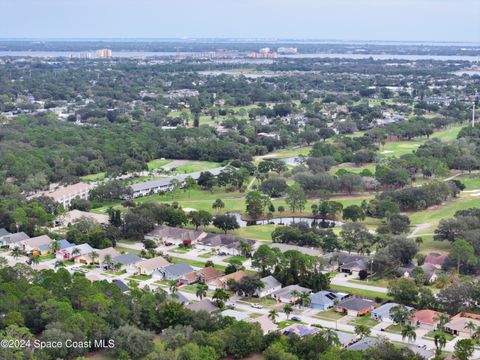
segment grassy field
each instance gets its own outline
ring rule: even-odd
[[[204,268],[205,266],[205,262],[194,260],[187,259],[176,257],[171,257],[171,261],[174,263],[178,263],[183,262],[188,264],[194,267]],[[215,268],[219,270],[225,270],[225,266],[215,264]]]
[[[433,133],[435,134],[432,134],[431,138],[437,138],[442,140],[443,141],[450,141],[456,139],[458,134],[462,128],[464,126],[454,126],[449,128]]]
[[[174,160],[164,159],[156,159],[147,163],[148,169],[150,171],[160,168],[167,164],[172,162]]]
[[[240,261],[242,263],[246,261],[247,259],[246,257],[242,256],[232,256],[230,257],[226,259],[225,258],[225,262],[236,261]]]
[[[267,297],[258,298],[256,297],[252,297],[250,298],[243,298],[243,299],[239,301],[242,302],[249,304],[260,304],[267,307],[270,306],[277,304],[277,301],[274,299]]]
[[[106,176],[106,172],[101,172],[99,173],[87,175],[80,177],[83,181],[88,181],[86,182],[95,181],[99,181],[103,180]]]
[[[262,158],[273,159],[281,159],[285,158],[294,157],[301,155],[307,156],[312,148],[312,146],[307,146],[303,147],[298,147],[286,149],[282,149],[276,150],[272,153],[267,156],[260,156],[255,159],[257,161],[261,160]]]
[[[480,174],[476,174],[477,177],[459,176],[454,179],[461,181],[466,187],[465,191],[466,190],[473,190],[480,189]]]
[[[425,140],[421,140],[403,141],[397,141],[387,142],[382,148],[379,152],[379,156],[390,157],[399,157],[406,154],[409,154],[416,150],[420,145],[424,143]]]
[[[177,173],[189,173],[201,171],[205,171],[211,169],[217,168],[221,166],[221,164],[216,162],[198,161],[188,161],[187,163],[177,166],[179,167],[174,168]]]

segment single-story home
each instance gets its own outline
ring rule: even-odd
[[[86,218],[97,222],[101,224],[109,224],[109,217],[106,215],[82,211],[75,209],[68,212],[57,217],[56,221],[56,225],[60,226],[66,226],[70,224],[74,224],[74,223],[82,218]]]
[[[447,253],[441,254],[432,252],[427,254],[424,261],[424,264],[429,264],[434,266],[438,269],[441,269],[444,263],[448,257],[450,255]]]
[[[349,274],[358,276],[360,271],[369,271],[369,267],[370,259],[366,256],[355,254],[351,254],[344,252],[338,252],[336,253],[331,253],[324,256],[325,259],[330,261],[331,263],[336,262],[338,265],[338,271]]]
[[[88,254],[89,259],[88,263],[92,263],[94,262],[103,265],[107,256],[110,256],[110,261],[111,259],[113,263],[113,258],[117,257],[118,256],[122,254],[112,247],[107,247],[109,248],[100,249],[95,251],[97,256],[93,258],[89,255]]]
[[[391,302],[392,303],[387,303],[382,305],[371,312],[371,317],[376,320],[382,322],[394,323],[394,321],[391,316],[391,309],[397,306],[399,306],[399,304]],[[407,310],[411,312],[413,309],[412,307],[406,306]]]
[[[274,299],[283,303],[293,303],[298,299],[291,295],[293,291],[298,291],[296,292],[301,293],[306,292],[310,294],[312,290],[308,288],[302,287],[298,285],[290,285],[276,291],[271,294]]]
[[[301,337],[306,336],[313,335],[321,331],[319,328],[301,324],[293,324],[289,326],[288,326],[282,330],[282,334],[286,336],[296,335],[297,336]]]
[[[335,310],[342,313],[346,313],[347,315],[356,317],[365,315],[369,313],[374,310],[375,303],[372,301],[357,297],[349,297],[342,300],[335,306]]]
[[[198,282],[203,283],[207,283],[212,280],[216,279],[223,276],[225,272],[218,270],[211,266],[201,269],[184,275],[180,280],[183,284],[190,284]]]
[[[345,348],[346,347],[350,345],[355,341],[357,335],[353,334],[335,330],[334,332],[335,332],[337,336],[341,346]]]
[[[186,306],[188,308],[193,311],[205,311],[209,313],[216,312],[219,308],[210,300],[205,298],[198,302],[191,303]]]
[[[7,246],[11,248],[9,249],[12,249],[17,246],[18,243],[22,241],[26,240],[30,238],[28,235],[23,232],[20,232],[16,233],[10,234],[0,237],[0,246]]]
[[[352,344],[346,348],[348,350],[363,351],[371,347],[376,345],[380,340],[376,338],[367,337],[360,340]]]
[[[143,259],[136,254],[134,253],[126,253],[120,255],[113,258],[112,259],[112,263],[115,264],[120,264],[122,265],[122,269],[126,270],[126,272],[131,274],[135,272],[135,264],[143,260]]]
[[[183,262],[179,262],[181,263],[172,264],[165,267],[159,269],[153,273],[153,275],[162,279],[167,280],[177,280],[181,278],[185,275],[195,270],[188,264]]]
[[[207,234],[206,236],[198,240],[195,247],[209,251],[216,249],[219,253],[223,253],[229,255],[241,255],[241,249],[240,247],[241,241],[247,242],[253,246],[255,243],[255,241],[249,239],[245,239],[239,238],[235,236],[226,234]]]
[[[471,323],[478,328],[480,325],[480,314],[464,313],[463,312],[458,314],[451,318],[451,319],[448,323],[444,325],[444,331],[453,335],[458,336],[465,338],[471,338],[475,331],[474,329],[469,329],[469,323]]]
[[[176,245],[180,245],[186,241],[190,243],[195,243],[199,239],[205,237],[207,234],[201,231],[197,231],[188,229],[166,226],[167,225],[160,225],[153,228],[155,229],[145,235],[144,238],[150,240],[158,241],[162,241],[165,243],[172,243]]]
[[[270,295],[274,292],[280,290],[282,287],[282,285],[277,279],[270,275],[271,276],[267,276],[260,279],[264,285],[264,287],[258,290],[257,290],[255,295],[259,297],[264,297]]]
[[[4,228],[0,228],[0,238],[10,234],[10,232]]]
[[[57,252],[56,258],[60,260],[73,260],[77,263],[88,264],[90,260],[89,256],[94,250],[89,244],[85,243],[80,245],[74,245],[63,249]]]
[[[432,330],[437,330],[439,323],[439,319],[442,313],[436,311],[430,310],[424,309],[426,310],[421,310],[415,311],[409,321],[411,325],[419,327],[423,329]]]
[[[247,313],[229,309],[223,311],[219,314],[222,315],[224,317],[233,317],[235,320],[240,321],[249,321],[250,319],[249,315]]]
[[[167,300],[173,302],[181,303],[185,305],[189,304],[189,300],[182,294],[179,291],[172,296],[171,294],[167,294]]]
[[[426,264],[426,263],[419,267],[422,268],[425,274],[427,283],[431,283],[435,281],[438,277],[438,267],[432,264]],[[412,271],[418,267],[412,264],[409,264],[405,266],[400,268],[399,267],[398,273],[399,271],[399,275],[408,278],[412,278],[415,276],[411,273],[414,272]]]
[[[340,293],[329,291],[322,290],[315,293],[310,294],[311,305],[310,306],[314,309],[324,311],[334,307],[335,303],[350,295],[344,293]]]
[[[207,284],[210,289],[221,288],[227,288],[227,284],[230,279],[232,279],[237,282],[238,282],[246,276],[247,276],[246,272],[242,271],[238,271],[209,281]]]
[[[153,258],[140,261],[135,264],[136,272],[137,274],[146,275],[152,275],[153,273],[154,272],[170,265],[170,264],[167,260],[160,256],[158,256]]]
[[[34,251],[38,251],[38,247],[42,245],[48,245],[51,243],[52,239],[47,235],[43,235],[35,237],[26,239],[19,242],[17,242],[18,247],[22,250],[28,253],[30,253]]]
[[[57,241],[58,245],[58,247],[57,251],[59,251],[75,245],[64,239],[61,240],[52,240],[52,242]],[[51,244],[53,243],[42,245],[38,247],[38,251],[39,251],[41,255],[46,255],[50,253],[51,253]]]

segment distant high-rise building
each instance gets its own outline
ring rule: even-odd
[[[279,47],[277,50],[278,53],[283,54],[296,54],[298,52],[297,48],[291,47]]]
[[[263,54],[267,54],[270,53],[270,48],[266,47],[265,48],[261,48],[259,51],[259,53]]]
[[[112,53],[111,49],[106,49],[107,48],[103,49],[98,49],[96,52],[96,57],[98,58],[107,59],[112,57]]]

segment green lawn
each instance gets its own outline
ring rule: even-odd
[[[174,171],[178,173],[190,173],[194,172],[203,171],[216,168],[221,167],[221,164],[216,162],[198,161],[188,161],[187,163],[177,166],[179,167],[174,168]]]
[[[155,159],[153,160],[152,160],[147,163],[148,169],[150,171],[160,168],[172,162],[174,160],[166,159]]]
[[[432,331],[426,334],[425,334],[423,338],[426,339],[433,339],[434,337],[434,332]],[[447,342],[452,340],[456,337],[448,333],[445,333],[445,335]]]
[[[298,147],[294,148],[284,149],[275,150],[270,156],[264,158],[269,159],[282,159],[291,157],[295,157],[300,155],[304,155],[305,156],[309,154],[311,149],[312,149],[312,146],[307,146],[303,147]],[[260,157],[257,157],[256,160],[257,161],[265,157],[262,157],[264,156]]]
[[[458,125],[460,126],[455,126],[436,132],[432,134],[431,138],[436,138],[440,139],[444,141],[450,141],[456,139],[458,134],[462,128],[464,126]]]
[[[115,247],[115,248],[117,251],[123,253],[121,252],[130,253],[134,253],[138,255],[142,252],[139,250],[127,248],[119,246]]]
[[[179,247],[175,248],[168,250],[168,252],[179,253],[180,253],[184,254],[189,252],[193,249],[190,247]]]
[[[369,290],[354,288],[344,286],[334,285],[330,285],[330,289],[335,291],[347,293],[356,295],[361,296],[372,299],[379,298],[387,300],[393,300],[393,298],[387,294]]]
[[[171,257],[171,261],[174,263],[184,262],[194,267],[197,267],[201,268],[205,267],[205,262],[198,261],[194,260],[187,259],[176,257]],[[215,268],[219,270],[225,270],[225,266],[215,264]]]
[[[264,297],[260,298],[256,297],[253,297],[249,298],[244,298],[241,300],[240,301],[245,303],[252,304],[260,304],[267,307],[270,306],[277,304],[277,302],[275,299],[268,297]]]
[[[402,328],[403,327],[399,324],[393,324],[389,326],[384,330],[387,332],[397,334],[401,334]]]
[[[43,262],[48,261],[55,259],[55,255],[51,254],[47,254],[47,255],[40,256],[38,257],[39,261],[39,262]]]
[[[247,259],[246,257],[242,256],[232,256],[230,257],[226,259],[225,258],[225,262],[229,262],[233,260],[234,261],[240,261],[242,263],[246,261]]]
[[[421,140],[401,141],[394,141],[388,142],[380,149],[379,154],[381,156],[390,157],[394,156],[395,157],[399,157],[406,154],[409,154],[416,150],[419,146],[425,142],[425,138]]]
[[[134,275],[128,278],[130,279],[142,281],[150,280],[153,277],[150,275]]]
[[[345,314],[340,313],[332,309],[328,309],[330,310],[319,312],[317,314],[313,316],[322,320],[333,321],[339,320],[345,316]]]
[[[475,175],[479,177],[475,177],[461,176],[455,178],[455,180],[458,180],[462,182],[466,187],[465,191],[466,190],[473,190],[480,189],[480,174],[476,173],[478,174]]]
[[[103,180],[106,176],[106,172],[101,172],[99,173],[87,175],[80,177],[83,181],[88,181],[86,182],[93,181],[99,181]]]
[[[378,324],[379,324],[379,321],[372,319],[368,313],[367,315],[359,317],[356,318],[348,323],[349,324],[354,326],[357,325],[364,325],[369,327],[373,327]]]
[[[388,287],[388,285],[391,280],[392,279],[378,279],[372,280],[374,279],[363,280],[351,279],[353,280],[348,280],[348,282],[365,285],[375,286],[382,287]]]
[[[277,323],[277,325],[279,329],[283,329],[291,325],[298,324],[305,324],[307,323],[296,321],[291,320],[287,320],[285,321],[281,321]]]

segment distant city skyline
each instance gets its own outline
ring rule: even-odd
[[[173,2],[146,0],[2,0],[2,13],[12,15],[3,17],[0,23],[0,38],[89,38],[213,38],[320,39],[363,41],[454,42],[471,42],[480,43],[480,0],[338,0],[332,1],[308,0],[180,0]]]

